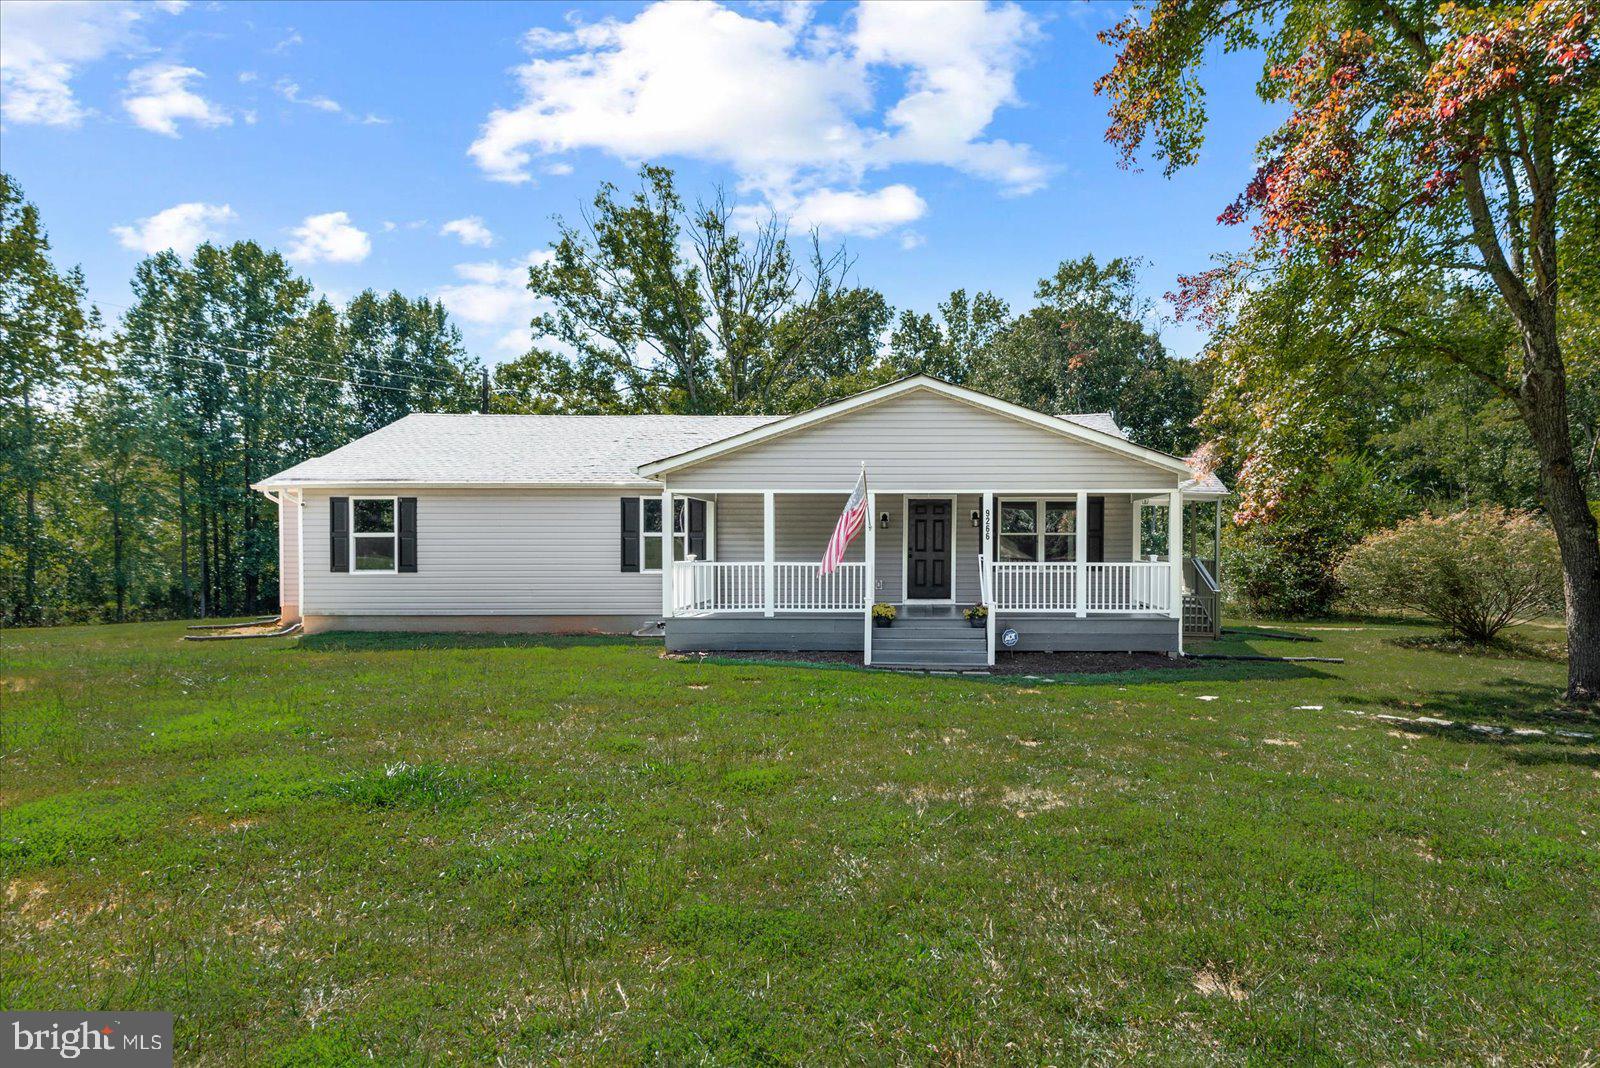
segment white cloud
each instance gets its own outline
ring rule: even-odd
[[[179,136],[177,123],[182,119],[207,127],[230,125],[233,120],[224,110],[193,91],[189,84],[206,76],[202,72],[192,67],[157,62],[131,71],[123,100],[124,108],[139,127],[171,137]]]
[[[71,82],[82,68],[117,49],[138,43],[137,24],[155,9],[176,13],[182,4],[143,6],[132,2],[50,3],[39,0],[8,0],[0,5],[0,116],[6,124],[77,125],[89,112],[74,96]]]
[[[229,205],[213,205],[200,202],[191,202],[177,205],[140,220],[130,226],[113,226],[112,231],[123,247],[146,254],[152,254],[168,249],[186,255],[204,241],[222,239],[222,227],[237,217]]]
[[[449,221],[441,227],[440,234],[444,236],[455,236],[464,245],[472,245],[482,247],[488,247],[494,243],[494,235],[480,216],[469,216]]]
[[[303,96],[300,85],[288,78],[279,78],[274,85],[274,90],[288,102],[305,106],[330,113],[341,114],[346,110],[336,101],[324,95]]]
[[[870,193],[852,190],[819,189],[809,192],[789,207],[779,204],[780,213],[788,216],[791,226],[804,230],[815,229],[828,236],[847,234],[869,237],[878,236],[923,217],[927,209],[927,203],[907,184],[893,184]]]
[[[389,119],[370,113],[358,116],[332,98],[322,94],[305,95],[300,85],[291,79],[284,77],[277,80],[273,87],[275,92],[290,103],[341,116],[349,121],[372,125],[388,125]]]
[[[814,196],[842,216],[861,206],[837,199],[847,193],[903,215],[912,201],[904,195],[860,192],[866,173],[908,163],[948,166],[995,182],[1010,194],[1040,188],[1047,172],[1028,146],[985,137],[998,109],[1017,103],[1016,74],[1040,33],[1037,20],[1013,3],[863,3],[839,25],[814,23],[810,4],[732,10],[715,3],[649,5],[630,19],[579,24],[567,32],[534,29],[523,40],[531,59],[517,70],[523,100],[490,113],[469,153],[489,179],[510,182],[530,181],[536,158],[547,171],[566,153],[593,148],[628,162],[678,155],[732,167],[743,189],[755,192],[780,211]],[[865,222],[871,232],[884,233],[875,213],[868,211]],[[875,99],[885,86],[896,87],[886,102]]]
[[[301,225],[289,231],[295,241],[286,254],[292,259],[307,264],[323,261],[335,263],[359,263],[371,253],[371,243],[369,235],[352,224],[348,212],[336,211],[306,217]]]
[[[454,269],[459,282],[438,287],[433,295],[443,303],[451,314],[472,327],[500,332],[494,343],[496,350],[506,355],[517,355],[526,351],[532,343],[532,333],[528,323],[541,309],[540,303],[527,287],[529,267],[547,261],[552,254],[547,250],[541,250],[515,261],[491,261],[457,264]]]

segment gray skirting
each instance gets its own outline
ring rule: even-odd
[[[852,613],[845,615],[808,615],[677,617],[668,620],[666,626],[666,646],[671,651],[861,651],[863,644],[863,621],[861,615]]]
[[[999,635],[1008,627],[1017,630],[1019,640],[1014,649],[1028,651],[1091,652],[1161,652],[1176,653],[1178,649],[1180,621],[1169,617],[1119,617],[1093,616],[1085,617],[1003,613],[996,616],[997,651],[1003,648],[999,643]]]

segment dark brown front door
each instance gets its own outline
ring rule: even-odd
[[[943,600],[951,598],[951,503],[947,500],[923,500],[913,499],[908,502],[909,519],[907,533],[907,599]]]

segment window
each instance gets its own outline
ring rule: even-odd
[[[396,572],[398,558],[397,497],[352,498],[351,557],[356,572]]]
[[[663,555],[662,501],[658,498],[641,498],[641,571],[661,571]]]
[[[1043,560],[1053,562],[1070,562],[1076,560],[1076,543],[1077,527],[1076,500],[1070,501],[1043,501],[1044,519]]]
[[[1037,501],[1001,501],[999,534],[995,558],[1000,561],[1035,561],[1038,557],[1038,526]]]
[[[646,572],[658,572],[662,569],[664,533],[662,523],[662,503],[659,497],[640,497],[640,570]],[[691,542],[688,526],[689,498],[675,497],[673,503],[672,559],[681,561],[687,559]]]
[[[997,561],[1056,562],[1073,562],[1076,558],[1077,517],[1075,501],[1023,500],[1005,500],[1000,503],[1000,516],[995,557]]]

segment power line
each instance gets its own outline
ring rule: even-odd
[[[230,352],[275,361],[290,361],[317,367],[319,362],[306,357],[280,353],[270,354],[261,350],[244,349],[196,339],[167,339],[168,346],[191,347],[214,352]],[[459,380],[345,364],[355,374],[405,379],[462,388],[466,382],[466,376]],[[164,354],[140,347],[123,344],[121,350],[159,357],[165,355],[171,358],[180,358],[170,353]],[[299,373],[284,371],[276,367],[242,367],[241,369],[259,371],[270,370],[279,374]],[[14,330],[7,333],[34,337],[45,336],[43,331],[19,332]],[[228,366],[240,366],[233,364],[224,364]],[[117,347],[113,338],[113,348]]]
[[[314,381],[350,387],[356,389],[381,389],[410,394],[411,390],[407,387],[355,382],[347,379],[340,379],[294,372],[281,372],[275,372],[281,377],[305,381]],[[146,350],[129,350],[140,352],[145,355],[163,357],[213,367],[224,367],[244,371],[259,371],[260,369],[206,358],[168,353],[159,353]],[[491,390],[492,395],[515,398],[516,394],[505,391]],[[448,383],[463,387],[466,383]]]

